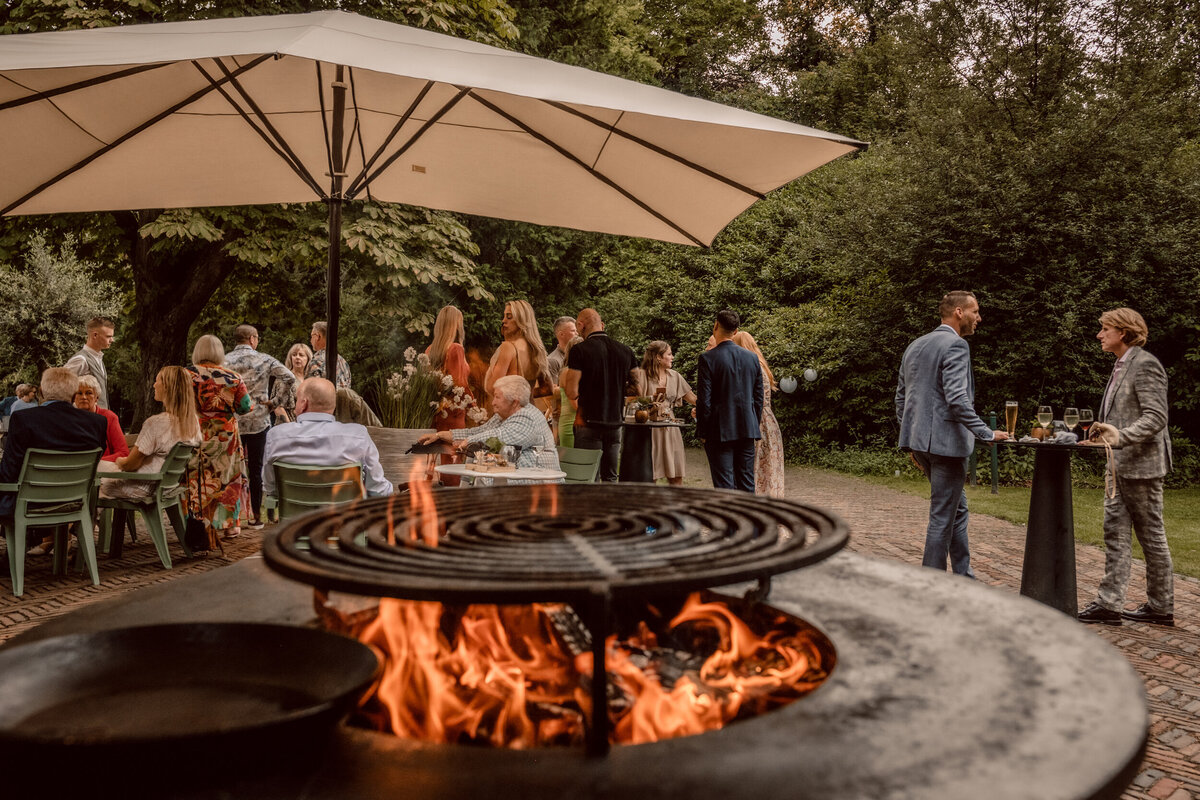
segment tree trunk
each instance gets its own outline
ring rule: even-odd
[[[134,409],[133,430],[138,430],[145,419],[160,410],[153,396],[153,385],[159,369],[167,365],[183,365],[188,363],[187,339],[190,328],[211,296],[233,269],[236,261],[224,254],[222,242],[197,243],[181,252],[153,251],[150,241],[139,234],[140,227],[157,217],[160,211],[121,212],[115,215],[127,238],[131,260],[134,285],[134,336],[139,348],[139,384],[133,393]]]

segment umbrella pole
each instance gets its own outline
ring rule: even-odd
[[[342,216],[344,167],[343,158],[343,122],[347,85],[344,81],[344,66],[337,65],[335,79],[331,84],[333,95],[333,106],[331,138],[331,188],[329,200],[329,243],[327,269],[327,306],[326,377],[336,385],[338,357],[337,340],[340,311],[341,226]]]

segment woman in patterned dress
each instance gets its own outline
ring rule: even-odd
[[[224,360],[224,349],[218,337],[206,334],[198,339],[193,350],[191,373],[202,440],[198,453],[199,469],[189,469],[189,510],[192,515],[203,520],[209,533],[210,547],[216,547],[218,532],[225,539],[233,539],[241,534],[240,519],[249,507],[248,482],[245,473],[245,460],[236,416],[248,412],[253,406],[248,390],[238,374],[221,366]]]
[[[671,368],[673,363],[673,353],[669,343],[658,340],[649,343],[645,349],[638,382],[639,394],[656,400],[665,400],[673,410],[684,402],[695,404],[697,397],[681,374]],[[652,456],[654,481],[665,477],[670,485],[682,485],[685,465],[684,447],[681,433],[678,427],[665,427],[652,429]]]
[[[755,479],[755,493],[780,498],[784,497],[784,456],[781,430],[773,413],[771,403],[771,392],[778,388],[766,359],[752,335],[740,330],[732,336],[734,343],[754,353],[758,358],[763,375],[764,399],[760,426],[761,438],[756,444]]]

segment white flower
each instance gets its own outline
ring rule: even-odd
[[[446,389],[450,389],[454,385],[452,377],[448,375],[444,375],[442,379],[442,386]]]
[[[416,361],[420,366],[429,367],[430,365],[430,360],[428,354],[424,353],[421,353],[416,356]]]
[[[416,372],[416,368],[413,364],[409,363],[403,367],[403,371],[405,375],[410,377]]]
[[[408,347],[404,352],[404,359],[409,362],[412,362],[416,356],[416,350],[412,347]]]

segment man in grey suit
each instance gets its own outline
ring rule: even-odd
[[[1102,349],[1118,357],[1103,396],[1099,418],[1091,433],[1120,448],[1113,451],[1115,492],[1105,498],[1103,527],[1106,553],[1105,573],[1098,590],[1098,598],[1078,613],[1080,621],[1120,625],[1123,619],[1173,626],[1173,567],[1162,518],[1164,476],[1172,469],[1171,445],[1167,425],[1167,376],[1159,360],[1141,348],[1148,339],[1148,329],[1142,315],[1128,307],[1106,311],[1100,318],[1101,329],[1097,335]],[[1131,611],[1123,609],[1131,566],[1131,527],[1145,553],[1148,602]]]
[[[987,441],[1008,439],[1005,431],[992,431],[974,411],[974,384],[969,347],[964,337],[971,335],[981,321],[977,299],[970,291],[952,291],[943,298],[939,306],[941,322],[937,329],[913,341],[904,352],[895,398],[896,412],[900,426],[899,449],[910,451],[931,483],[930,511],[922,565],[945,571],[948,556],[954,573],[972,577],[968,540],[968,509],[964,485],[968,460],[976,439]]]
[[[79,377],[90,375],[96,378],[100,388],[99,399],[100,406],[106,409],[111,409],[107,394],[107,376],[102,353],[112,345],[114,338],[114,322],[102,317],[94,317],[86,324],[86,345],[65,363],[64,367],[73,371]]]

